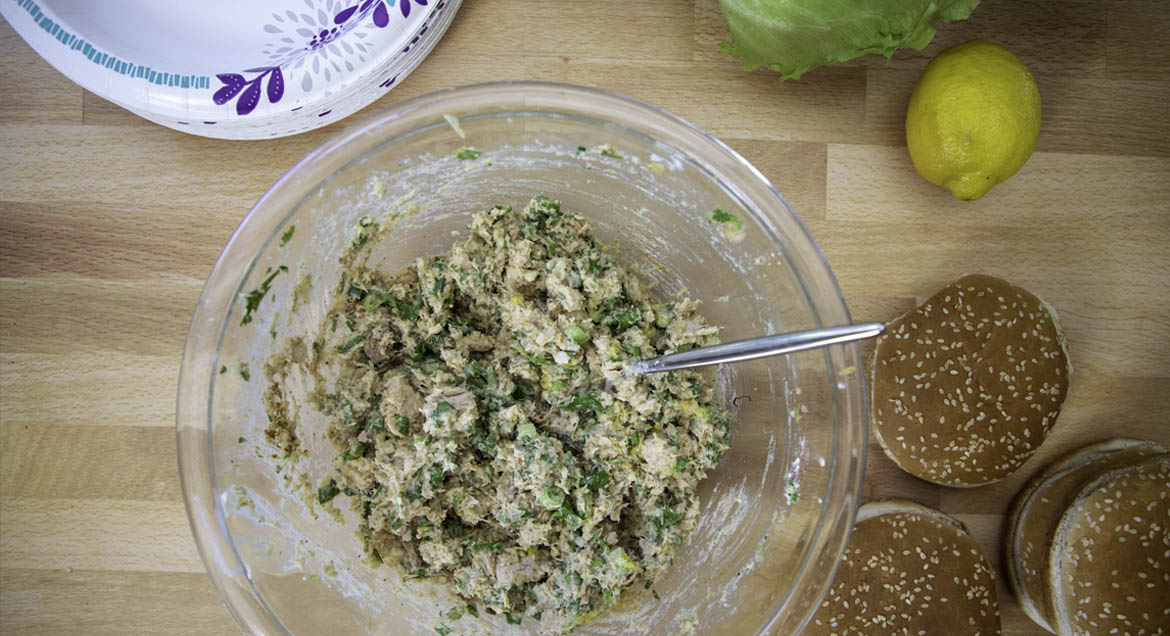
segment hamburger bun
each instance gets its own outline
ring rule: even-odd
[[[829,593],[803,633],[807,636],[837,635],[922,634],[971,635],[990,636],[1000,634],[1000,622],[994,574],[979,547],[960,522],[938,511],[907,501],[892,500],[866,504],[860,508],[852,537]]]
[[[1084,486],[1060,519],[1050,549],[1050,569],[1047,589],[1049,605],[1053,608],[1055,632],[1062,636],[1089,634],[1170,634],[1170,455],[1162,454],[1106,473]]]
[[[972,487],[995,482],[1012,473],[1033,455],[1054,425],[1066,396],[1072,370],[1056,311],[1038,297],[1002,279],[985,275],[969,275],[946,287],[919,306],[888,324],[876,344],[872,366],[872,417],[876,437],[890,459],[908,473],[935,484],[956,487]]]
[[[1010,512],[1005,540],[1005,561],[1008,580],[1025,613],[1037,624],[1052,632],[1054,619],[1045,594],[1049,569],[1048,558],[1054,532],[1062,514],[1072,502],[1082,486],[1104,473],[1164,452],[1160,446],[1152,442],[1132,439],[1114,439],[1093,444],[1065,455],[1054,462],[1031,479],[1015,498]]]

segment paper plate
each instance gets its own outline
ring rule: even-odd
[[[258,139],[294,134],[323,126],[355,112],[387,92],[419,64],[445,32],[461,0],[92,0],[0,0],[0,12],[33,49],[67,77],[90,91],[152,121],[187,133],[229,139]]]

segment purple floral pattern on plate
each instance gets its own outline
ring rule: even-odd
[[[277,104],[285,94],[285,82],[299,76],[299,88],[305,93],[312,91],[316,79],[323,79],[327,83],[365,62],[373,47],[365,41],[371,29],[380,29],[389,25],[391,13],[386,6],[398,6],[403,20],[410,17],[412,3],[425,8],[430,0],[303,0],[305,10],[286,9],[283,13],[273,13],[271,22],[264,25],[263,31],[276,38],[264,46],[263,53],[268,57],[265,65],[238,73],[234,72],[216,74],[222,84],[213,96],[214,103],[220,106],[236,98],[236,113],[242,117],[254,111],[264,96],[270,104]],[[250,79],[243,74],[259,73]],[[267,77],[266,90],[261,89]],[[341,38],[352,32],[352,37]]]
[[[400,7],[403,18],[408,18],[410,14],[412,0],[400,0]],[[428,6],[428,0],[413,0],[413,2],[421,6]]]
[[[218,105],[222,105],[239,95],[236,105],[236,113],[242,116],[251,113],[259,102],[261,94],[261,86],[266,76],[268,79],[266,95],[270,103],[278,103],[284,94],[284,83],[282,71],[279,67],[263,67],[245,70],[244,73],[260,73],[250,80],[246,80],[243,75],[236,73],[228,73],[218,74],[217,78],[224,84],[213,96],[213,102]]]

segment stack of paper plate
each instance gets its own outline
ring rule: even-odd
[[[236,139],[267,138],[303,132],[343,118],[382,96],[419,64],[445,32],[461,0],[200,0],[196,2],[135,0],[0,0],[0,13],[43,58],[82,87],[152,121],[182,131],[205,136]]]

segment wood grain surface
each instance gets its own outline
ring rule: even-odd
[[[969,21],[943,27],[925,52],[901,52],[890,61],[873,56],[809,73],[798,82],[780,83],[770,72],[745,73],[714,46],[728,36],[715,0],[549,2],[545,0],[466,0],[447,35],[417,72],[363,113],[436,88],[497,79],[553,80],[603,87],[667,108],[721,138],[758,166],[789,199],[827,254],[857,320],[889,320],[965,272],[1001,274],[1049,300],[1062,313],[1076,370],[1065,411],[1036,458],[1005,482],[968,491],[936,487],[902,474],[871,441],[864,498],[907,497],[953,514],[968,524],[998,569],[1004,512],[1021,483],[1054,456],[1094,440],[1126,434],[1170,445],[1170,10],[1165,0],[984,0]],[[340,126],[271,141],[235,142],[198,138],[156,126],[80,89],[36,56],[6,23],[0,26],[0,80],[0,634],[238,634],[213,590],[189,534],[176,470],[174,406],[180,355],[191,310],[214,260],[243,215],[278,176]],[[945,47],[976,37],[1000,41],[1022,57],[1036,75],[1045,108],[1037,151],[1019,174],[978,202],[961,202],[916,175],[904,146],[903,118],[910,91],[926,62]],[[1003,632],[1012,635],[1041,635],[1001,584]]]

